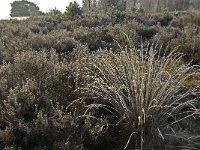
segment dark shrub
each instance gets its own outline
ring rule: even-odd
[[[158,24],[159,22],[161,26],[168,26],[169,22],[173,20],[173,17],[171,16],[166,16],[162,18],[158,18],[155,20]]]
[[[0,90],[4,101],[0,101],[0,106],[1,110],[0,115],[0,125],[2,132],[9,130],[8,131],[9,135],[14,137],[9,144],[5,136],[1,140],[8,145],[12,143],[17,147],[24,149],[32,149],[46,146],[47,149],[51,149],[54,144],[63,140],[67,141],[71,133],[72,133],[73,125],[72,121],[75,114],[72,114],[65,109],[75,98],[72,92],[75,88],[75,79],[73,75],[73,71],[71,67],[63,62],[59,62],[57,54],[52,50],[48,56],[45,52],[31,52],[29,51],[24,53],[18,54],[14,57],[14,64],[5,64],[1,66],[0,79],[1,86]]]
[[[143,28],[139,28],[137,31],[138,35],[142,37],[143,38],[149,39],[153,38],[153,36],[157,34],[158,31],[157,30],[155,27],[141,27]]]

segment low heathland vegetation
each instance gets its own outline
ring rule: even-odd
[[[199,98],[200,72],[200,11],[190,11],[171,14],[167,13],[161,14],[137,16],[114,12],[105,17],[93,16],[81,16],[64,17],[60,15],[55,15],[36,18],[30,18],[26,20],[8,20],[0,21],[0,149],[7,150],[118,150],[125,149],[129,150],[138,149],[144,150],[189,149],[200,149],[200,102]]]

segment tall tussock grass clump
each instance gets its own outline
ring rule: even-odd
[[[198,91],[194,89],[185,88],[181,81],[190,76],[191,72],[198,71],[197,66],[183,65],[182,60],[183,54],[174,51],[168,54],[159,50],[154,45],[147,49],[142,48],[140,49],[132,48],[123,50],[117,54],[105,50],[101,50],[91,56],[83,69],[84,70],[86,79],[84,85],[81,89],[88,92],[89,97],[95,97],[96,101],[90,106],[99,110],[103,109],[108,121],[107,136],[115,134],[115,137],[110,137],[112,142],[123,143],[123,146],[119,149],[173,149],[171,145],[179,147],[180,146],[192,146],[185,133],[183,139],[182,131],[186,132],[187,131],[180,128],[185,126],[184,121],[195,116],[198,112],[195,106]]]

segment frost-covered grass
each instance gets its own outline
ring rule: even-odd
[[[172,52],[169,54],[164,54],[163,57],[158,49],[157,51],[152,47],[146,51],[143,49],[137,49],[133,48],[129,49],[125,49],[118,54],[114,54],[107,51],[100,51],[93,55],[89,61],[89,64],[85,67],[85,71],[89,74],[87,75],[94,80],[88,82],[83,89],[96,96],[100,98],[95,103],[90,105],[96,108],[103,107],[106,111],[110,111],[113,115],[110,120],[111,120],[113,126],[120,126],[121,131],[120,134],[130,133],[126,138],[126,144],[124,145],[124,149],[129,148],[149,149],[162,148],[170,145],[170,136],[174,140],[172,137],[178,137],[180,131],[177,127],[182,121],[194,116],[198,111],[195,106],[196,99],[190,96],[192,95],[196,95],[197,91],[194,89],[188,89],[181,83],[182,79],[186,78],[195,70],[195,66],[190,66],[182,64],[182,57],[183,55],[177,52]],[[175,146],[182,146],[185,144],[182,143]]]

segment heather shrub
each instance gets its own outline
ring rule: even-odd
[[[78,27],[88,28],[86,27],[90,28],[95,27],[99,27],[99,26],[107,24],[105,20],[105,22],[101,20],[103,19],[101,18],[95,17],[97,18],[93,17],[88,18],[90,17],[86,18],[84,18],[80,19],[75,22],[72,22],[77,24],[77,28]]]
[[[200,24],[200,18],[199,11],[190,11],[192,12],[187,12],[182,14],[178,14],[180,15],[173,20],[172,21],[170,24],[175,27],[177,27],[183,29],[184,27],[190,25],[188,24],[193,24],[199,26]]]
[[[60,18],[56,18],[45,16],[47,17],[34,18],[30,18],[26,20],[25,21],[27,27],[30,28],[31,31],[36,34],[40,33],[47,34],[47,33],[52,31],[53,29],[54,31],[61,22],[61,19]]]
[[[185,58],[185,62],[192,62],[192,64],[200,64],[199,55],[200,57],[199,48],[199,39],[200,41],[199,35],[195,36],[192,36],[192,37],[185,34],[184,33],[180,39],[173,39],[170,44],[171,44],[172,48],[173,47],[177,46],[179,51],[185,54],[186,54],[184,58]]]
[[[13,88],[19,84],[19,86],[22,86],[26,80],[32,80],[39,83],[39,85],[37,85],[37,88],[46,89],[53,90],[59,90],[60,92],[63,90],[55,86],[57,85],[52,82],[62,82],[61,78],[62,79],[65,80],[61,83],[64,85],[64,81],[68,81],[67,78],[69,78],[70,71],[67,70],[69,69],[67,63],[65,66],[63,61],[59,63],[59,59],[57,55],[54,51],[50,51],[49,55],[44,52],[45,51],[35,52],[28,51],[26,52],[18,53],[15,55],[13,64],[6,64],[2,66],[1,74],[2,80],[3,81],[5,81],[4,86],[2,86],[2,87],[6,86],[7,88],[3,90],[9,90],[9,88]],[[50,92],[49,92],[48,96],[53,95],[51,96],[55,96],[58,94]],[[67,82],[65,86],[69,86]],[[66,88],[65,90],[69,89],[70,88]],[[65,94],[69,95],[67,93],[67,92]],[[48,97],[51,99],[53,98]],[[64,76],[59,76],[62,75]],[[71,81],[73,80],[68,80]]]
[[[68,31],[73,31],[74,29],[74,25],[75,23],[71,21],[70,23],[70,21],[66,21],[62,20],[60,24],[57,25],[56,30],[63,30],[61,29]]]
[[[66,29],[68,31],[74,31],[74,28],[75,30],[76,28],[75,33],[77,29],[86,28],[100,27],[102,27],[100,26],[105,27],[111,24],[112,24],[112,19],[108,18],[103,18],[96,16],[95,17],[83,16],[83,17],[76,20],[62,20],[62,22],[57,25],[56,28],[56,29]],[[61,28],[60,27],[61,25]]]
[[[40,27],[36,25],[32,25],[30,28],[31,31],[35,34],[37,34],[41,32],[41,31]]]
[[[3,58],[3,51],[5,51],[5,47],[0,39],[0,61],[2,64]]]
[[[179,38],[181,35],[181,31],[178,29],[170,27],[166,27],[166,28],[159,27],[158,31],[160,31],[154,36],[152,41],[155,42],[159,43],[160,45],[163,44],[166,46],[170,43],[172,39]],[[173,48],[175,48],[174,46]]]
[[[83,28],[77,29],[73,32],[75,33],[69,33],[69,36],[74,36],[74,39],[82,44],[87,45],[90,50],[91,51],[95,51],[101,48],[104,49],[104,48],[111,49],[114,51],[117,51],[121,48],[119,47],[124,47],[128,46],[129,48],[134,42],[134,45],[138,45],[138,41],[139,43],[141,39],[139,36],[136,31],[140,28],[140,25],[136,22],[132,21],[125,24],[126,23],[118,24],[114,25],[116,26],[99,27],[88,29],[89,28],[81,29]],[[130,41],[129,39],[130,37]]]
[[[55,50],[59,53],[67,53],[72,51],[74,47],[75,49],[77,42],[72,38],[68,36],[67,37],[67,32],[66,32],[62,30],[55,30],[51,32],[48,36],[50,37],[52,45],[52,48],[57,49]]]
[[[74,35],[75,40],[80,41],[81,44],[87,45],[90,50],[90,51],[94,51],[99,49],[100,48],[110,48],[111,46],[112,41],[113,43],[113,37],[109,34],[107,29],[99,28],[92,28],[94,29],[81,30]]]
[[[52,42],[50,38],[48,38],[50,37],[43,34],[34,34],[32,35],[27,39],[27,43],[29,43],[32,49],[35,50],[40,50],[44,48],[48,48],[47,49],[51,48],[52,44]]]
[[[129,35],[130,36],[134,36],[131,31],[131,29],[130,30],[128,28],[128,27],[121,25],[120,25],[109,29],[108,32],[111,36],[112,38],[113,36],[113,40],[114,42],[112,46],[113,51],[117,51],[121,48],[119,47],[126,47],[124,46],[130,47],[132,43],[132,40],[128,40]],[[131,32],[127,32],[129,31],[130,31]],[[121,31],[120,29],[121,27]]]
[[[146,37],[146,39],[150,39],[154,37],[154,35],[158,34],[157,33],[157,31],[156,27],[143,27],[137,30],[138,35],[145,39]]]
[[[145,52],[143,49],[126,49],[118,54],[115,54],[108,51],[100,51],[91,56],[87,64],[82,69],[85,74],[85,83],[80,89],[89,93],[89,98],[94,97],[95,99],[91,107],[99,110],[104,109],[103,114],[108,114],[108,124],[109,124],[106,136],[110,139],[108,142],[118,146],[119,149],[163,149],[190,145],[189,135],[183,133],[189,130],[182,131],[178,126],[180,123],[186,130],[183,120],[195,116],[198,112],[195,106],[196,101],[192,95],[197,95],[198,91],[195,89],[188,89],[181,83],[182,79],[186,78],[190,75],[193,68],[183,64],[182,61],[182,55],[179,53],[171,53],[168,55],[160,56],[158,51],[156,52],[152,47]],[[166,66],[171,66],[167,71]],[[117,135],[114,137],[111,135]]]
[[[2,45],[5,47],[2,53],[3,56],[5,61],[9,61],[12,62],[13,60],[13,56],[18,52],[23,52],[29,50],[39,51],[43,49],[47,49],[48,50],[52,48],[54,48],[57,52],[58,53],[67,53],[71,51],[76,47],[76,43],[75,40],[66,36],[65,32],[61,32],[55,31],[46,35],[41,33],[39,34],[31,34],[27,37],[29,38],[17,37],[13,37],[3,36],[1,40],[4,44]],[[9,39],[13,38],[12,39],[12,40]]]
[[[164,28],[160,28],[158,33],[154,36],[152,41],[161,44],[163,44],[165,48],[166,47],[168,46],[169,50],[178,49],[180,52],[185,54],[184,59],[186,63],[192,62],[192,64],[199,64],[199,44],[198,46],[199,40],[199,27],[194,25],[195,26],[191,25],[189,26],[185,26],[184,29],[181,30],[177,28],[171,27],[170,26],[163,29]]]
[[[196,11],[192,12],[193,17],[192,15],[192,23],[194,23],[194,24],[199,26],[200,24],[200,12],[199,11]]]
[[[156,25],[155,19],[154,21],[152,18],[148,18],[148,19],[143,17],[135,16],[129,16],[129,19],[132,19],[140,24],[141,24],[147,27],[150,26]]]
[[[161,25],[162,26],[168,26],[169,24],[173,19],[173,17],[171,16],[165,16],[161,18],[160,17],[156,18],[155,17],[155,21]]]
[[[27,38],[28,37],[30,33],[30,29],[22,25],[20,27],[19,25],[17,26],[18,25],[11,27],[11,32],[14,37],[18,37]]]
[[[23,39],[25,38],[19,37],[11,37],[4,35],[6,36],[3,36],[1,40],[2,40],[4,48],[2,52],[3,61],[8,62],[13,62],[13,56],[17,53],[23,52],[31,49],[30,44],[29,46],[26,40]]]
[[[72,67],[64,62],[59,62],[59,59],[55,51],[52,51],[48,54],[43,51],[35,52],[28,51],[15,55],[13,64],[3,64],[0,71],[1,95],[0,108],[1,106],[0,119],[0,130],[5,133],[14,138],[9,141],[5,138],[8,136],[3,136],[1,139],[7,146],[12,145],[17,148],[28,149],[41,148],[46,149],[50,149],[59,142],[67,143],[74,125],[72,121],[76,114],[75,113],[65,109],[75,98],[72,91],[75,89],[75,79],[73,75]]]
[[[0,109],[1,107],[0,116],[0,146],[5,149],[11,147],[19,149],[39,149],[43,150],[48,149],[73,149],[82,150],[86,147],[94,147],[94,142],[99,135],[103,132],[103,128],[107,126],[107,120],[99,117],[93,118],[84,114],[91,108],[90,102],[91,100],[87,99],[87,103],[81,101],[83,95],[87,95],[87,93],[81,94],[75,89],[82,83],[82,78],[77,78],[78,68],[82,66],[79,61],[85,56],[89,54],[87,49],[83,50],[80,46],[70,55],[72,56],[68,59],[63,58],[60,62],[60,58],[54,49],[48,52],[42,51],[30,51],[18,53],[14,56],[14,60],[12,64],[6,63],[1,66],[0,73]],[[90,109],[90,114],[97,114],[99,111]]]

